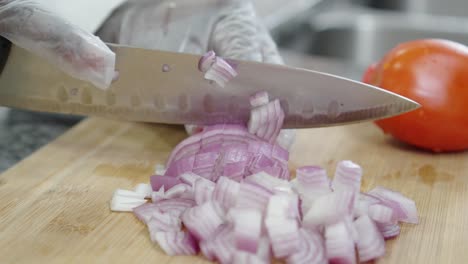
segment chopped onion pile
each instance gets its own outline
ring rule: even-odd
[[[329,180],[326,169],[316,166],[305,166],[297,169],[295,179],[291,180],[288,168],[289,152],[275,142],[283,121],[275,113],[283,113],[277,100],[270,102],[267,93],[259,93],[251,97],[252,113],[259,112],[256,120],[249,122],[248,127],[240,125],[217,125],[204,127],[202,131],[187,138],[174,148],[165,166],[156,166],[156,175],[150,176],[150,184],[139,184],[134,191],[116,190],[111,203],[111,211],[133,211],[136,217],[148,226],[150,239],[169,255],[196,255],[201,252],[207,259],[221,263],[237,264],[270,263],[276,258],[287,263],[357,263],[379,258],[385,254],[385,240],[398,235],[400,231],[399,222],[418,223],[418,218],[415,203],[401,194],[379,186],[366,193],[360,192],[363,169],[354,162],[346,160],[338,163],[333,180]],[[207,69],[215,55],[210,55],[200,62],[200,69]]]
[[[198,67],[200,71],[204,72],[204,79],[211,80],[217,83],[220,87],[225,87],[228,82],[232,79],[237,76],[237,72],[230,64],[220,57],[216,56],[215,51],[210,51],[204,55],[199,61]]]
[[[152,182],[159,182],[160,189],[152,194],[159,193],[151,202],[140,205],[133,204],[135,216],[148,226],[151,240],[159,245],[163,251],[170,255],[196,255],[200,250],[208,259],[222,263],[270,263],[272,259],[282,259],[289,263],[356,263],[356,252],[362,262],[378,258],[385,254],[385,239],[399,235],[399,222],[417,223],[418,219],[414,202],[400,194],[382,187],[376,187],[366,194],[355,189],[356,185],[338,190],[330,188],[330,182],[324,169],[316,166],[307,166],[296,169],[296,179],[292,181],[281,179],[264,172],[259,172],[240,179],[223,176],[214,181],[190,172],[173,177],[180,182],[174,185],[163,176],[153,176]],[[358,165],[348,160],[338,163],[335,177],[354,177],[360,180],[362,171]],[[118,190],[116,194],[141,201],[141,196],[128,191]],[[351,164],[356,170],[347,170]]]

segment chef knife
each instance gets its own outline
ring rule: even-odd
[[[3,42],[0,54],[0,105],[37,111],[93,116],[133,121],[175,124],[192,124],[205,125],[221,123],[247,123],[250,111],[249,97],[256,92],[265,91],[274,99],[279,99],[285,114],[284,128],[306,128],[339,125],[385,118],[410,111],[420,107],[416,102],[379,88],[341,77],[311,70],[239,60],[229,60],[239,74],[224,87],[220,87],[214,82],[205,79],[203,73],[198,69],[199,55],[143,49],[112,44],[107,44],[116,54],[116,69],[119,73],[119,78],[106,90],[98,89],[91,84],[68,76],[59,69],[20,47]]]

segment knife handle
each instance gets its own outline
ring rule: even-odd
[[[0,75],[2,73],[9,56],[10,51],[11,47],[11,42],[7,39],[3,37],[0,36]]]

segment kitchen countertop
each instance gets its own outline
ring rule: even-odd
[[[33,152],[57,137],[79,122],[80,119],[68,117],[61,117],[57,115],[25,111],[5,108],[0,108],[0,172],[4,171]]]

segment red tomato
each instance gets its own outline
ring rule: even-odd
[[[376,123],[384,132],[392,135],[400,140],[415,146],[437,152],[463,150],[468,149],[468,47],[451,41],[435,39],[423,39],[400,44],[390,51],[386,55],[378,64],[370,67],[363,76],[363,82],[389,90],[418,102],[422,107],[417,110],[394,117],[377,121]]]

